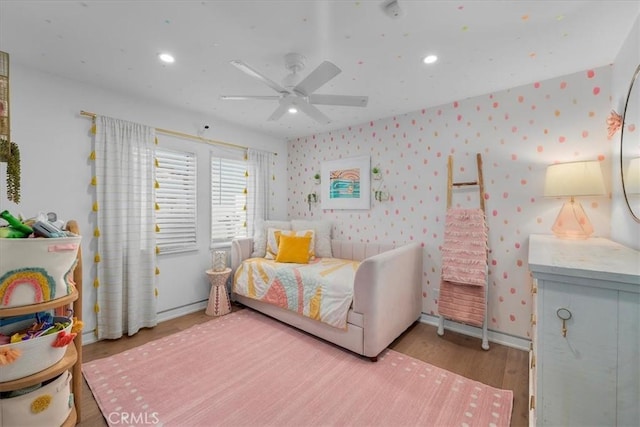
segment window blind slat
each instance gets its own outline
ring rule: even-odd
[[[155,197],[159,209],[156,212],[156,222],[160,230],[156,237],[158,247],[161,253],[189,250],[196,248],[196,214],[197,210],[196,193],[196,157],[193,153],[160,149],[156,149],[155,155],[156,161],[155,173],[158,184]]]
[[[216,243],[224,241],[229,241],[236,237],[246,236],[246,201],[247,197],[245,191],[247,183],[246,173],[247,169],[246,161],[235,160],[218,157],[211,157],[211,241]]]

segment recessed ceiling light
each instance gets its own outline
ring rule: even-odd
[[[430,64],[435,63],[438,59],[439,58],[435,55],[431,54],[432,55],[427,55],[423,60],[424,63],[426,64]]]
[[[172,63],[176,60],[175,59],[171,54],[166,53],[162,53],[158,55],[158,56],[160,60],[166,63]]]
[[[289,113],[294,114],[298,112],[297,108],[294,107],[290,107],[288,110]]]

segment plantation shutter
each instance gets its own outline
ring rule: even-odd
[[[196,157],[194,153],[156,149],[156,180],[158,184],[156,190],[156,219],[159,230],[157,234],[157,246],[160,253],[176,252],[196,249]]]
[[[245,237],[247,233],[246,223],[247,219],[247,212],[246,208],[247,200],[246,190],[247,186],[247,161],[212,156],[211,161],[211,240],[212,244],[228,242],[237,237]]]

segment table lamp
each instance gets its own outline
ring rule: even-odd
[[[586,239],[593,233],[594,229],[580,203],[574,200],[574,197],[583,196],[597,196],[605,194],[605,188],[601,169],[599,161],[579,161],[575,162],[553,164],[547,167],[545,180],[544,197],[570,197],[569,201],[565,202],[552,228],[553,234],[560,238],[569,239]]]
[[[628,167],[624,175],[624,183],[625,193],[628,195],[636,195],[640,194],[640,157],[630,160]]]

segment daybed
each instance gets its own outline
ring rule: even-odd
[[[413,243],[397,247],[391,245],[330,240],[331,256],[338,259],[359,261],[355,268],[352,298],[346,319],[346,328],[339,328],[279,306],[238,294],[235,287],[237,277],[235,277],[232,298],[239,303],[356,353],[370,358],[375,361],[380,352],[418,319],[421,314],[421,303],[422,249],[419,244]],[[244,261],[256,260],[255,255],[253,238],[242,238],[232,241],[231,264],[234,274]]]

